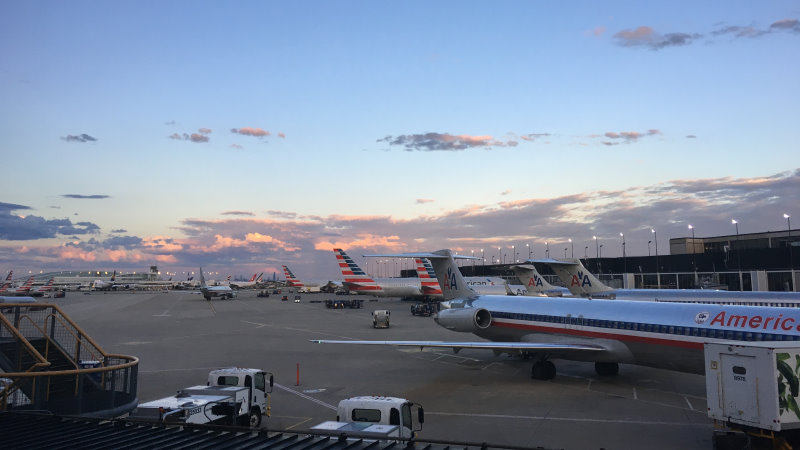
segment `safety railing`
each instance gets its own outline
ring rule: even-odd
[[[0,374],[0,380],[7,380],[0,384],[0,410],[13,409],[25,409],[48,410],[57,414],[75,414],[108,417],[118,415],[128,411],[136,405],[138,358],[130,356],[107,353],[55,304],[0,304],[0,363],[6,373]]]

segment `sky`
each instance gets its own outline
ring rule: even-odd
[[[794,1],[555,2],[185,1],[42,1],[0,2],[0,152],[3,158],[0,203],[0,269],[21,273],[63,270],[143,271],[156,264],[163,273],[184,273],[202,266],[208,271],[238,275],[279,272],[286,263],[300,279],[338,279],[333,248],[341,247],[366,266],[361,254],[452,249],[466,255],[482,253],[488,263],[499,254],[542,257],[547,246],[553,256],[594,256],[603,243],[603,256],[621,256],[623,233],[627,255],[668,254],[670,238],[690,236],[689,223],[698,237],[734,234],[734,218],[741,234],[788,228],[784,213],[800,220],[800,5]]]

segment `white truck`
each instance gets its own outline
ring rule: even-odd
[[[263,415],[269,417],[271,411],[270,396],[273,386],[273,374],[259,369],[233,367],[209,371],[207,384],[188,387],[178,391],[176,395],[140,404],[130,414],[130,418],[149,421],[200,424],[212,423],[260,427]]]
[[[340,401],[337,408],[337,420],[324,422],[311,428],[311,430],[321,434],[359,438],[391,439],[395,438],[404,439],[414,439],[419,431],[424,420],[424,410],[420,405],[401,398],[376,396],[359,396]],[[413,423],[412,412],[415,408],[417,412],[417,429]]]
[[[375,310],[372,312],[373,324],[373,328],[389,328],[390,324],[390,310]]]
[[[742,434],[746,440],[771,439],[776,444],[788,442],[794,446],[800,442],[800,348],[800,342],[755,342],[739,345],[715,343],[705,343],[706,393],[709,418],[714,420],[716,425],[726,431],[714,433],[715,448],[726,448],[726,442],[739,446],[731,432]]]

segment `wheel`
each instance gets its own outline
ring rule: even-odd
[[[554,378],[556,374],[556,369],[554,364],[550,361],[538,361],[533,363],[531,371],[531,378],[539,380],[549,380]]]
[[[261,425],[262,417],[260,409],[256,407],[251,410],[249,417],[249,426],[253,428],[257,428]]]
[[[595,369],[597,374],[603,376],[616,376],[619,371],[619,367],[618,363],[614,362],[595,362]]]

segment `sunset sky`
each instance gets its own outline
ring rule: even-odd
[[[332,247],[342,247],[360,262],[364,253],[454,249],[467,254],[483,249],[487,259],[515,246],[521,257],[543,256],[546,241],[556,257],[574,240],[575,256],[595,255],[594,235],[604,244],[603,256],[619,256],[624,232],[629,255],[646,255],[656,228],[660,253],[667,254],[669,238],[688,236],[691,223],[698,237],[735,233],[730,219],[737,219],[741,233],[786,229],[785,212],[800,220],[800,5],[795,1],[643,2],[501,2],[121,1],[27,1],[0,3],[0,144],[3,158],[0,203],[0,271],[145,270],[152,264],[169,273],[203,268],[236,275],[278,271],[286,263],[300,279],[338,278]]]

